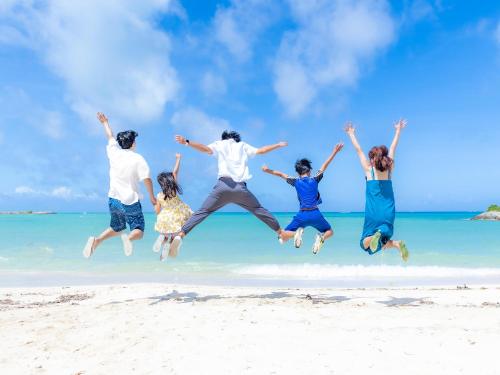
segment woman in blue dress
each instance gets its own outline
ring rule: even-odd
[[[366,195],[365,216],[363,232],[360,243],[361,248],[366,251],[371,255],[383,249],[389,249],[393,248],[398,249],[403,260],[407,261],[409,253],[404,241],[392,240],[395,216],[395,202],[391,176],[394,169],[394,156],[399,140],[401,132],[406,126],[407,120],[399,120],[395,125],[395,135],[392,143],[389,149],[385,146],[376,146],[371,149],[367,159],[356,137],[354,126],[349,122],[344,129],[349,136],[354,147],[358,155],[365,174],[366,184]]]

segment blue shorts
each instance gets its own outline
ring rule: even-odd
[[[139,201],[131,205],[126,205],[122,204],[119,200],[113,198],[109,198],[109,208],[111,217],[110,226],[115,232],[119,232],[126,229],[126,224],[128,223],[130,230],[138,229],[144,232],[145,224],[144,217],[142,211],[142,207]]]
[[[322,214],[318,208],[314,210],[306,211],[299,211],[294,217],[292,221],[285,229],[287,231],[295,231],[299,228],[304,228],[309,226],[313,227],[321,233],[323,233],[331,229],[331,227]]]

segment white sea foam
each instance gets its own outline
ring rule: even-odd
[[[375,266],[353,265],[344,266],[329,264],[322,265],[316,264],[263,264],[238,267],[232,271],[237,275],[264,278],[269,278],[315,280],[358,279],[382,278],[403,279],[422,279],[429,278],[436,279],[491,278],[500,279],[500,268],[467,268],[451,267],[429,266],[401,266],[381,265]]]

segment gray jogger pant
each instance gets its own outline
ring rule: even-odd
[[[200,223],[212,213],[218,210],[230,202],[240,206],[253,214],[267,225],[273,230],[276,231],[280,229],[279,223],[269,211],[262,207],[257,199],[248,189],[245,182],[238,183],[227,177],[222,177],[217,182],[210,194],[203,203],[201,208],[195,212],[182,228],[182,231],[186,234],[190,232],[194,227]]]

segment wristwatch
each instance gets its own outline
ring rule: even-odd
[[[185,145],[188,146],[189,146],[190,142],[189,139],[186,139],[185,141]]]

